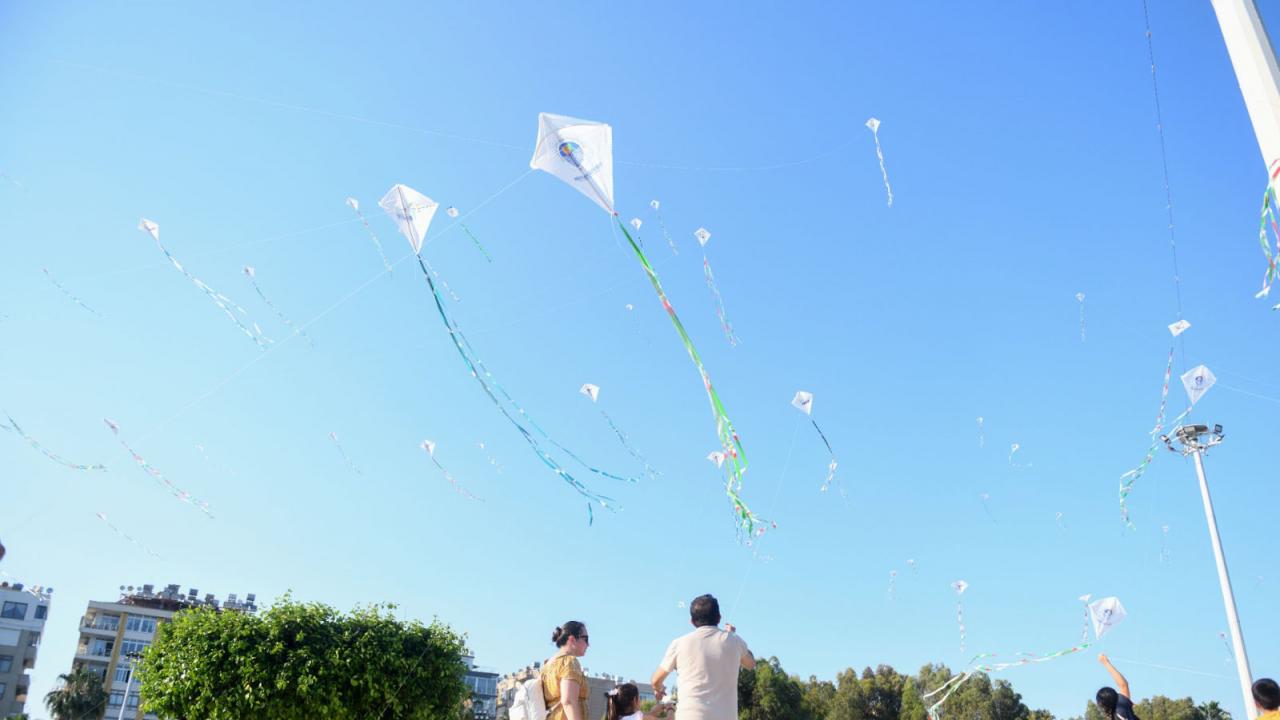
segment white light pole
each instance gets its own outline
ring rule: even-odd
[[[1203,465],[1203,454],[1210,448],[1223,441],[1222,425],[1215,425],[1212,431],[1205,425],[1186,425],[1176,429],[1175,434],[1182,447],[1181,451],[1175,448],[1167,435],[1162,437],[1170,450],[1193,458],[1197,474],[1209,532],[1216,563],[1225,610],[1231,635],[1236,665],[1246,713],[1250,720],[1256,720],[1257,713],[1252,696],[1252,677],[1227,566],[1221,543],[1212,501]],[[1200,441],[1202,436],[1208,436],[1205,442]]]
[[[1265,165],[1272,171],[1271,165],[1280,159],[1280,72],[1272,46],[1254,0],[1212,0],[1212,4],[1252,123]]]
[[[123,657],[127,659],[129,663],[129,675],[127,679],[125,690],[117,720],[123,720],[127,707],[133,679],[136,669],[136,661],[140,656],[136,653],[126,653]],[[137,714],[135,711],[135,718]]]

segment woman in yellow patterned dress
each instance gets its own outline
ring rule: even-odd
[[[586,625],[578,621],[569,621],[554,630],[551,640],[560,650],[546,662],[541,671],[543,695],[549,709],[547,720],[586,720],[588,689],[587,679],[577,658],[584,655],[590,645]]]

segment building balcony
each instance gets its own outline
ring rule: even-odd
[[[80,631],[98,636],[109,636],[114,637],[118,630],[118,623],[113,625],[99,622],[82,621],[80,625]]]

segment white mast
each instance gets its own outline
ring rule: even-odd
[[[1274,51],[1256,6],[1254,0],[1211,0],[1261,151],[1264,163],[1273,181],[1280,172],[1280,107],[1280,73]]]

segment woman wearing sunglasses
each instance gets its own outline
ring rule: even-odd
[[[589,689],[586,677],[577,658],[586,654],[589,644],[589,638],[585,624],[578,621],[568,621],[562,626],[556,627],[552,635],[552,641],[559,649],[556,655],[547,661],[541,670],[542,690],[548,709],[547,720],[587,720],[587,701]]]

